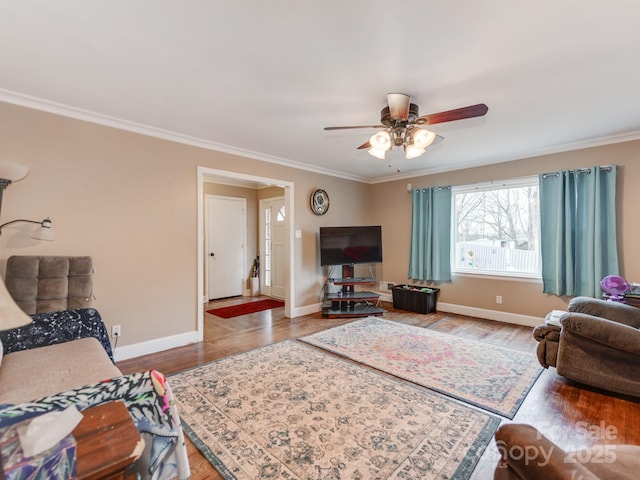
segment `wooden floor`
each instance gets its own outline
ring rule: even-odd
[[[575,384],[557,375],[553,369],[543,371],[512,422],[532,424],[562,447],[569,450],[589,446],[595,443],[626,443],[640,445],[640,401],[600,391]],[[274,309],[229,319],[224,319],[208,314],[204,317],[204,342],[120,362],[116,365],[126,374],[149,369],[153,369],[170,374],[220,358],[286,339],[293,339],[348,322],[354,319],[326,319],[319,313],[291,319],[284,317],[284,306]],[[536,343],[531,334],[531,328],[445,313],[419,314],[395,310],[390,304],[382,303],[386,311],[383,318],[523,351],[535,352]],[[193,480],[218,479],[222,478],[188,440],[188,448]],[[476,480],[492,478],[498,454],[492,442],[480,460],[472,478]],[[251,297],[240,297],[209,303],[205,309],[257,300]]]

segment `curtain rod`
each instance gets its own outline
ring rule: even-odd
[[[591,169],[589,168],[583,168],[579,169],[573,170],[568,170],[568,172],[587,173],[591,174]],[[549,176],[555,176],[559,177],[561,172],[547,172],[542,174],[542,178],[545,179]],[[603,166],[599,166],[600,170],[605,170],[609,172],[612,171],[613,166],[611,165],[607,165]]]
[[[436,188],[439,190],[447,189],[451,189],[451,186],[449,185],[447,186],[439,186],[423,187],[411,188],[407,188],[407,193],[411,194],[414,190],[423,190],[429,188]]]

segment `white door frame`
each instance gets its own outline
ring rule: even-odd
[[[294,279],[294,207],[293,203],[294,195],[294,183],[289,181],[251,175],[206,167],[198,166],[197,171],[197,306],[197,329],[198,341],[202,341],[204,334],[204,304],[207,300],[205,296],[204,284],[204,185],[206,176],[220,177],[282,187],[284,188],[285,208],[290,220],[287,224],[287,232],[285,240],[285,268],[286,272],[285,285],[285,316],[290,319],[295,310]]]

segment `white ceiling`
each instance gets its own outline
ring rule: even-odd
[[[506,161],[551,152],[640,138],[640,2],[633,0],[542,0],[534,1],[322,0],[92,0],[1,0],[0,5],[0,100],[24,105],[211,148],[369,182]],[[446,139],[418,158],[407,161],[397,147],[383,162],[356,148],[376,130],[324,131],[323,126],[377,124],[388,92],[408,93],[423,115],[483,102],[490,108],[485,117],[435,125],[431,128]]]

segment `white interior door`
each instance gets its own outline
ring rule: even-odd
[[[285,266],[285,246],[286,236],[287,214],[284,203],[284,197],[260,200],[260,219],[261,225],[260,234],[261,256],[261,276],[260,280],[262,293],[279,299],[284,299],[286,275]]]
[[[208,285],[208,299],[214,299],[242,295],[245,287],[245,276],[247,262],[245,249],[246,241],[246,199],[242,198],[206,195],[206,203],[207,237],[205,242],[207,246],[206,257]]]

